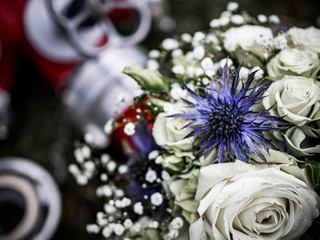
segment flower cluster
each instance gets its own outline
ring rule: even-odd
[[[218,19],[211,20],[209,32],[184,33],[180,36],[163,40],[159,49],[150,50],[146,69],[126,67],[123,72],[133,78],[140,86],[128,110],[106,124],[106,131],[111,134],[112,149],[121,147],[123,155],[118,152],[111,157],[102,151],[99,156],[91,157],[90,150],[96,150],[88,143],[80,146],[75,150],[76,164],[72,164],[69,169],[79,184],[84,185],[93,177],[98,175],[101,183],[97,188],[96,196],[104,198],[104,211],[98,212],[96,222],[87,226],[88,233],[100,234],[107,239],[192,239],[299,239],[311,226],[319,215],[320,199],[315,189],[320,185],[319,139],[320,135],[320,30],[313,27],[305,29],[293,27],[288,29],[281,24],[277,16],[260,15],[256,18],[238,10],[238,4],[232,1]]]

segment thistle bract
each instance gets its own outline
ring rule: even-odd
[[[282,119],[269,115],[269,109],[262,111],[254,111],[255,107],[262,101],[264,92],[269,88],[271,83],[263,84],[256,83],[253,87],[249,87],[253,84],[255,72],[250,75],[246,83],[242,83],[242,89],[237,92],[237,87],[239,83],[239,75],[240,67],[235,71],[230,73],[227,63],[221,71],[221,79],[213,84],[210,88],[204,88],[204,94],[197,94],[186,86],[186,88],[194,101],[183,100],[192,111],[175,116],[190,120],[190,122],[186,127],[190,127],[194,130],[186,137],[195,136],[195,149],[197,156],[207,155],[216,147],[218,151],[218,162],[223,162],[227,160],[233,160],[238,159],[245,162],[249,162],[251,154],[256,154],[264,161],[266,161],[265,157],[259,152],[258,148],[266,148],[264,149],[274,148],[274,146],[270,141],[266,139],[262,132],[265,131],[275,131],[283,129],[285,123]]]

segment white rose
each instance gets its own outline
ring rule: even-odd
[[[317,53],[306,48],[287,48],[279,52],[274,58],[273,57],[267,65],[267,69],[269,76],[274,77],[272,78],[280,77],[284,75],[297,75],[314,78],[317,74],[320,68],[320,62]]]
[[[260,45],[260,44],[263,39],[267,39],[272,40],[273,38],[272,31],[268,28],[260,26],[248,25],[242,25],[244,26],[231,28],[225,32],[224,37],[227,43],[230,39],[234,43],[239,47],[246,51],[250,52],[254,54],[262,59],[264,54],[268,53],[268,51]]]
[[[272,106],[275,105],[270,111],[271,114],[277,116],[284,116],[284,119],[288,121],[293,123],[298,126],[301,126],[309,122],[320,119],[320,83],[313,79],[297,76],[284,76],[283,78],[273,83],[265,93],[265,97],[262,102],[265,108],[268,109]]]
[[[176,156],[181,157],[186,156],[194,158],[193,151],[192,153],[193,148],[192,144],[194,139],[193,137],[184,138],[193,130],[190,128],[183,128],[190,122],[184,118],[170,117],[171,115],[183,113],[183,110],[188,111],[185,105],[181,102],[172,105],[172,110],[168,112],[158,114],[154,123],[152,133],[156,143],[160,146],[168,150],[169,151],[174,152]]]
[[[270,155],[266,155],[269,161],[269,165],[265,164],[249,164],[239,161],[231,163],[214,164],[201,169],[196,196],[196,200],[199,201],[198,212],[200,216],[197,222],[193,223],[190,227],[189,231],[191,240],[202,240],[217,239],[222,240],[229,239],[261,239],[265,240],[284,239],[290,240],[297,239],[311,226],[313,220],[319,215],[320,199],[310,184],[305,170],[295,166],[286,154],[280,152],[270,151]],[[272,164],[272,160],[278,160],[279,164]]]
[[[320,40],[319,42],[320,36],[320,30],[314,27],[310,27],[305,29],[294,27],[287,32],[288,37],[294,45],[308,47],[319,53],[320,53]]]

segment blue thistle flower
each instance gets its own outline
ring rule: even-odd
[[[265,157],[258,151],[258,148],[264,148],[268,151],[269,148],[276,148],[262,133],[262,131],[271,131],[283,129],[285,123],[281,118],[270,116],[269,109],[260,112],[254,111],[255,107],[262,101],[264,92],[270,87],[271,83],[264,84],[259,87],[261,81],[250,87],[253,82],[256,71],[249,76],[247,83],[242,83],[242,89],[237,93],[236,89],[239,82],[239,76],[240,66],[237,70],[230,73],[227,65],[227,63],[221,71],[221,82],[216,82],[214,86],[202,89],[205,93],[201,95],[194,92],[186,85],[186,89],[195,101],[195,103],[182,99],[193,111],[175,115],[174,116],[190,120],[192,121],[184,127],[190,127],[194,129],[187,137],[195,136],[195,152],[196,156],[208,155],[216,147],[218,155],[218,162],[225,162],[225,153],[234,160],[236,158],[245,162],[249,162],[250,155],[254,153],[258,155],[266,163]]]

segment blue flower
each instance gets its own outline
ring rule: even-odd
[[[272,116],[268,113],[270,109],[258,112],[253,109],[262,101],[264,92],[269,88],[271,83],[263,84],[260,82],[251,87],[255,76],[256,71],[250,75],[246,83],[242,83],[242,89],[237,93],[237,87],[239,83],[239,76],[240,66],[237,70],[230,73],[227,64],[221,71],[221,79],[209,88],[198,89],[204,93],[200,94],[196,93],[186,86],[187,90],[194,100],[193,102],[183,99],[183,100],[192,111],[174,115],[192,121],[184,127],[190,127],[194,129],[187,137],[195,137],[194,147],[196,156],[209,155],[213,149],[217,149],[218,158],[218,162],[222,162],[237,159],[245,162],[249,162],[251,154],[257,154],[262,160],[266,162],[265,157],[259,152],[258,148],[264,148],[267,150],[271,148],[276,148],[270,141],[266,139],[262,132],[280,130],[284,128],[285,122],[280,118]]]

